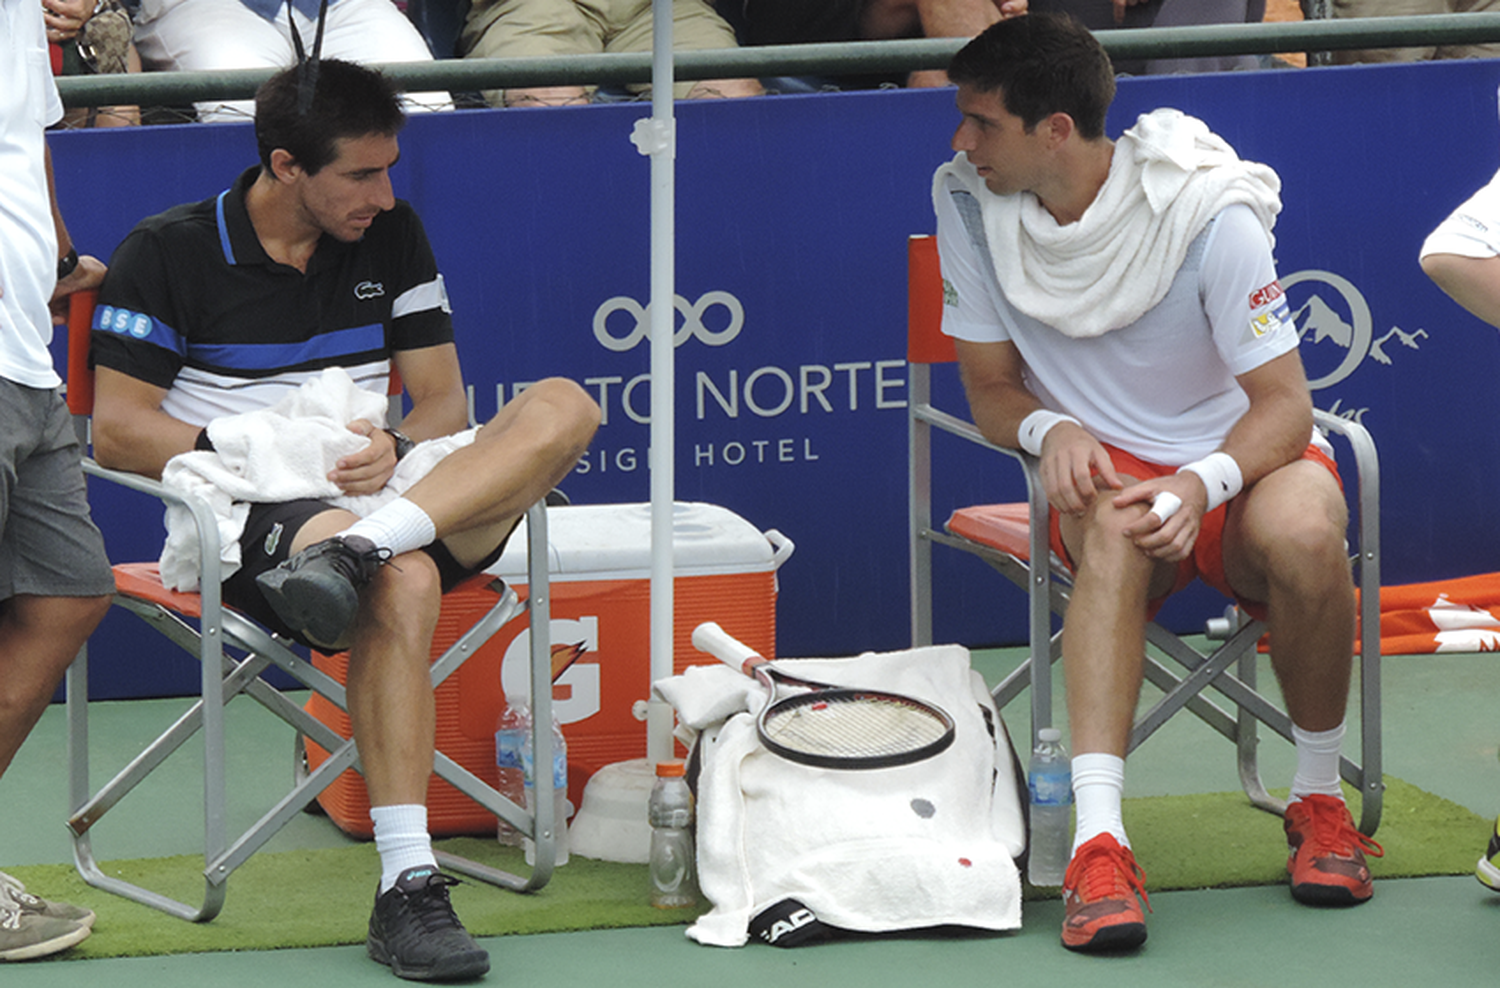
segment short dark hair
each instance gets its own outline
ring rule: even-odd
[[[337,157],[336,140],[376,134],[394,136],[404,127],[405,118],[394,83],[378,71],[341,60],[324,58],[317,65],[317,76],[313,96],[304,113],[299,105],[299,85],[303,68],[295,66],[278,73],[259,87],[255,99],[255,131],[262,166],[270,170],[272,152],[279,148],[288,152],[307,174],[315,174]]]
[[[1106,114],[1116,91],[1111,61],[1095,37],[1070,15],[1037,13],[999,21],[963,47],[954,57],[948,69],[950,81],[989,93],[1000,92],[1006,111],[1020,118],[1028,133],[1053,112],[1064,112],[1072,118],[1081,137],[1092,140],[1103,137]]]

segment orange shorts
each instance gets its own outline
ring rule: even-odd
[[[1266,603],[1241,598],[1229,585],[1224,570],[1222,538],[1227,512],[1227,503],[1206,514],[1201,522],[1200,531],[1190,555],[1179,563],[1174,584],[1166,594],[1148,602],[1148,615],[1153,617],[1170,595],[1186,587],[1196,578],[1236,601],[1252,618],[1266,620]],[[1150,463],[1118,448],[1104,444],[1116,472],[1142,481],[1175,473],[1179,468]],[[1075,567],[1062,540],[1059,513],[1053,508],[1049,513],[1050,542],[1052,550],[1072,571]],[[1301,458],[1322,464],[1343,488],[1335,462],[1319,448],[1309,444]]]

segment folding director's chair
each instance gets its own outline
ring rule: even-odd
[[[87,646],[66,674],[70,818],[76,867],[89,884],[191,921],[209,921],[222,910],[229,876],[345,770],[361,768],[355,743],[314,717],[260,676],[275,667],[346,711],[344,684],[315,667],[285,641],[221,602],[218,524],[205,503],[182,497],[152,479],[104,468],[86,457],[85,474],[188,508],[195,520],[201,547],[201,592],[180,594],[162,586],[156,563],[117,563],[115,605],[134,613],[173,644],[198,658],[201,669],[201,693],[191,707],[104,785],[92,791],[89,781]],[[90,836],[106,814],[192,736],[202,733],[205,891],[201,904],[193,906],[103,872],[94,858]],[[330,754],[311,772],[293,772],[289,745],[290,789],[249,828],[234,837],[228,831],[224,706],[238,696],[249,696]],[[531,707],[535,711],[533,740],[539,764],[552,764],[547,512],[540,502],[527,513],[529,599],[524,603],[500,581],[481,574],[464,587],[486,586],[495,596],[494,604],[431,665],[435,689],[500,628],[523,610],[530,610]],[[527,812],[439,750],[434,774],[534,839],[537,854],[529,876],[518,876],[439,852],[441,865],[517,891],[537,890],[550,879],[555,859],[555,821],[551,772],[537,774],[537,811]],[[67,399],[86,449],[94,383],[87,359],[94,298],[74,295],[69,330]]]
[[[956,362],[952,340],[941,332],[942,286],[935,238],[927,236],[909,240],[909,482],[910,598],[914,646],[932,643],[932,545],[940,544],[978,556],[1028,594],[1028,658],[993,690],[996,704],[1002,707],[1030,687],[1032,733],[1052,723],[1052,664],[1060,656],[1060,633],[1053,633],[1053,615],[1063,615],[1070,595],[1071,575],[1050,550],[1047,523],[1048,506],[1034,456],[988,443],[973,424],[933,405],[932,365]],[[1156,622],[1148,622],[1145,676],[1165,694],[1135,720],[1129,744],[1131,752],[1184,707],[1237,746],[1240,782],[1253,805],[1283,815],[1286,803],[1270,796],[1261,782],[1257,758],[1259,723],[1291,741],[1291,718],[1256,689],[1257,645],[1267,628],[1230,608],[1225,617],[1208,622],[1208,636],[1222,641],[1206,655]],[[1361,761],[1341,758],[1341,776],[1362,793],[1361,831],[1372,836],[1379,825],[1382,802],[1380,711],[1378,457],[1369,434],[1360,424],[1315,410],[1317,426],[1346,440],[1355,466],[1358,551],[1353,557],[1360,596],[1358,651]],[[1023,470],[1029,495],[1026,503],[981,505],[956,509],[941,531],[933,524],[932,430],[1011,457]],[[1232,714],[1204,692],[1210,687],[1233,707]]]

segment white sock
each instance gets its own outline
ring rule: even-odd
[[[1305,796],[1319,794],[1342,799],[1344,795],[1340,784],[1339,765],[1341,744],[1345,734],[1345,724],[1341,723],[1337,728],[1320,732],[1307,732],[1294,724],[1292,730],[1297,758],[1297,767],[1291,786],[1290,800],[1294,802]]]
[[[413,502],[403,497],[395,500],[359,520],[339,535],[357,535],[368,539],[381,549],[388,549],[393,556],[423,548],[435,541],[437,537],[434,523],[425,511]]]
[[[1072,783],[1076,806],[1076,822],[1073,849],[1075,853],[1080,846],[1102,833],[1109,833],[1124,847],[1130,847],[1123,825],[1121,810],[1124,779],[1124,759],[1107,753],[1085,753],[1074,756],[1071,763]]]
[[[380,887],[381,894],[389,890],[406,869],[425,865],[437,868],[427,827],[427,809],[418,803],[372,807],[370,813],[374,826],[374,840],[381,860],[382,872]]]

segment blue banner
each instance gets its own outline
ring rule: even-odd
[[[905,239],[933,230],[929,184],[958,120],[950,91],[878,91],[677,104],[677,497],[727,506],[761,529],[780,528],[798,547],[780,574],[779,649],[785,655],[840,655],[907,644]],[[1272,164],[1284,182],[1276,255],[1319,406],[1361,420],[1382,450],[1385,582],[1398,583],[1500,569],[1500,534],[1477,509],[1500,482],[1500,413],[1491,383],[1500,369],[1500,338],[1432,287],[1416,264],[1422,237],[1500,165],[1496,92],[1500,63],[1482,61],[1122,79],[1108,131],[1116,135],[1144,111],[1169,104],[1202,118],[1247,158]],[[563,487],[581,504],[648,500],[649,163],[628,140],[648,106],[627,104],[531,111],[479,110],[414,117],[403,135],[396,190],[423,215],[453,302],[461,358],[479,420],[528,383],[552,374],[575,378],[597,398],[606,416],[593,447]],[[52,143],[61,201],[79,249],[105,256],[141,216],[221,191],[256,157],[250,125],[145,127],[57,134]],[[935,577],[938,638],[976,646],[1024,639],[1024,601],[981,563],[939,550]],[[96,695],[152,695],[196,690],[191,659],[146,663],[141,650],[149,640],[113,616],[94,644]],[[1021,497],[1009,460],[940,448],[940,507]],[[96,513],[116,560],[154,558],[161,540],[154,505],[94,484]],[[1171,620],[1192,628],[1223,605],[1207,592],[1173,606]],[[961,412],[966,409],[951,374],[938,388]]]

